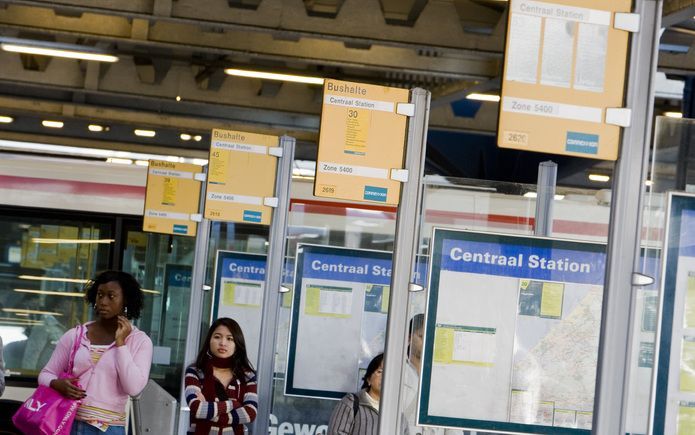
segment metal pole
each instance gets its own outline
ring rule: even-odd
[[[627,107],[632,108],[631,126],[622,131],[621,152],[615,168],[608,243],[606,281],[604,291],[593,423],[593,433],[612,435],[626,433],[626,425],[632,334],[631,319],[635,309],[635,293],[632,286],[633,271],[638,269],[641,227],[643,184],[647,167],[651,134],[654,87],[662,4],[661,0],[635,0],[635,12],[640,14],[640,31],[632,36],[628,82],[626,98]]]
[[[286,237],[290,198],[290,190],[295,144],[295,139],[288,136],[281,136],[280,143],[283,153],[278,162],[275,190],[275,195],[278,199],[278,204],[273,213],[270,229],[264,292],[262,311],[257,373],[258,387],[258,411],[252,430],[256,434],[268,434],[269,419],[272,401],[277,328],[281,295],[280,291],[286,250]]]
[[[393,256],[393,264],[386,339],[385,346],[384,373],[382,381],[382,398],[380,402],[379,434],[398,434],[401,381],[405,363],[409,288],[419,243],[417,230],[419,226],[422,198],[422,184],[425,155],[427,127],[429,112],[430,93],[424,89],[416,88],[411,91],[411,103],[415,103],[415,115],[409,119],[405,165],[408,172],[408,181],[402,185],[396,228]]]
[[[205,296],[204,288],[211,221],[204,219],[198,224],[196,236],[195,251],[191,283],[191,291],[189,303],[188,321],[183,364],[184,370],[187,365],[192,363],[196,357],[198,352],[202,323],[203,300]],[[185,398],[184,373],[182,373],[178,428],[178,434],[185,435],[189,425],[189,410]],[[206,191],[206,182],[201,182],[199,210],[204,210]],[[207,174],[207,167],[203,172]]]
[[[539,168],[537,182],[537,190],[534,234],[538,236],[551,236],[552,230],[552,222],[554,198],[556,185],[557,173],[557,164],[551,161],[548,161],[539,163]]]

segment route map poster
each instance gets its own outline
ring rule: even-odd
[[[418,417],[419,424],[471,429],[525,433],[556,433],[561,428],[563,434],[590,434],[592,422],[605,264],[605,245],[543,238],[493,234],[435,228],[432,238],[429,281],[430,285],[426,315],[425,337]]]

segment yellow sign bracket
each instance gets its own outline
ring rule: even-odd
[[[391,169],[390,178],[390,179],[396,181],[403,182],[403,183],[408,181],[408,176],[409,174],[407,169]]]
[[[631,109],[627,108],[606,108],[606,118],[605,120],[606,124],[614,125],[622,127],[629,127],[631,124]]]
[[[619,12],[615,14],[614,23],[614,28],[620,30],[629,31],[627,32],[635,33],[639,32],[640,28],[640,15],[635,13],[621,13]]]
[[[274,156],[279,158],[282,157],[283,153],[283,148],[281,147],[269,147],[268,150],[268,155]]]
[[[265,197],[263,200],[263,204],[266,206],[275,208],[278,206],[279,200],[277,197]]]
[[[415,104],[411,103],[397,103],[396,113],[402,115],[411,117],[414,116],[415,112]]]

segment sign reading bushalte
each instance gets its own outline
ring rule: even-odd
[[[198,213],[200,193],[200,181],[194,179],[195,174],[202,172],[202,167],[198,165],[155,160],[149,160],[143,226],[143,231],[179,235],[195,236],[197,227],[196,222],[190,220],[190,215]]]
[[[406,116],[396,113],[397,104],[409,102],[409,90],[331,80],[325,80],[314,193],[317,196],[395,205],[399,202],[400,182],[390,179],[390,170],[402,169],[406,129]]]
[[[204,217],[212,220],[269,225],[272,208],[264,204],[264,199],[274,196],[277,165],[277,157],[268,154],[268,149],[279,145],[279,137],[273,136],[226,130],[214,129],[212,133]]]
[[[622,107],[628,42],[628,32],[613,27],[615,12],[630,12],[632,0],[555,0],[550,2],[526,0],[511,0],[508,24],[497,144],[501,147],[616,161],[620,135],[620,127],[606,123],[606,109]]]

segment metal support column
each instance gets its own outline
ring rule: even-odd
[[[210,230],[211,222],[207,218],[198,223],[197,229],[194,259],[191,282],[191,291],[189,303],[188,322],[183,363],[184,367],[193,362],[198,352],[202,323],[205,276],[207,261]],[[181,386],[181,392],[179,401],[178,430],[178,435],[185,435],[189,424],[189,410],[185,397],[184,375],[182,373]],[[206,191],[206,184],[203,180],[201,184],[199,210],[204,210]],[[207,167],[204,171],[207,175]]]
[[[281,295],[280,290],[285,259],[287,226],[290,198],[290,190],[295,144],[295,138],[283,135],[280,139],[280,146],[284,152],[278,162],[275,190],[275,195],[278,199],[278,206],[274,209],[270,229],[264,292],[262,311],[257,373],[258,387],[258,411],[252,432],[256,434],[268,434],[269,420],[273,394],[274,367],[276,348],[276,337]]]
[[[399,421],[399,409],[402,375],[405,363],[408,307],[408,292],[419,244],[418,233],[422,200],[422,184],[425,155],[427,127],[429,112],[430,93],[424,89],[416,88],[411,91],[411,103],[415,103],[415,115],[408,121],[408,130],[405,167],[408,171],[408,181],[402,185],[396,228],[393,256],[393,263],[385,350],[384,371],[382,382],[382,398],[380,402],[379,427],[379,434],[396,434]]]
[[[647,167],[651,136],[654,88],[662,4],[662,0],[635,0],[635,12],[640,14],[640,31],[632,35],[626,106],[632,109],[631,126],[622,131],[620,157],[615,166],[607,255],[606,282],[604,291],[593,423],[593,433],[603,435],[626,434],[626,422],[632,336],[631,321],[635,306],[635,295],[632,284],[633,271],[638,269],[641,227],[643,182]]]
[[[537,181],[537,191],[535,217],[534,235],[550,237],[552,231],[553,202],[555,193],[557,174],[557,164],[551,161],[548,161],[539,163],[539,169]]]

